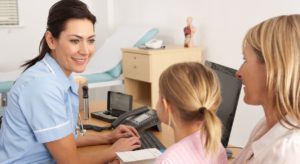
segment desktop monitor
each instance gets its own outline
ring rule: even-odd
[[[235,76],[236,70],[233,69],[210,61],[206,61],[205,64],[215,71],[219,78],[221,87],[222,102],[221,103],[218,110],[217,109],[217,114],[221,121],[223,125],[223,130],[222,143],[224,147],[227,147],[229,140],[230,135],[236,111],[240,93],[242,84],[241,80],[240,80]]]

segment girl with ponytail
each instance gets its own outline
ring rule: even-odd
[[[225,150],[221,143],[222,130],[222,126],[221,122],[217,116],[216,111],[221,101],[221,94],[219,82],[217,77],[211,70],[199,63],[195,62],[189,62],[185,63],[181,63],[171,66],[162,73],[159,80],[159,99],[156,106],[159,119],[164,123],[170,125],[174,130],[174,134],[176,143],[166,150],[154,163],[170,163],[174,164],[178,163],[214,163],[218,164],[227,163],[226,151]]]

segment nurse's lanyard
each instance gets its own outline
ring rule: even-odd
[[[78,114],[79,122],[79,126],[77,123],[77,125],[75,133],[76,133],[76,135],[78,130],[79,132],[83,137],[85,135],[86,131],[83,127],[82,121],[79,112]],[[45,59],[45,57],[42,61],[52,74],[56,76],[56,75],[53,69],[52,68]],[[71,120],[73,123],[73,112],[71,109]],[[71,99],[70,101],[72,101]]]

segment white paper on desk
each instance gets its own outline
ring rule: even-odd
[[[160,154],[161,156],[161,152],[157,149],[155,148],[151,148],[149,149],[145,149],[133,151],[120,152],[116,152],[117,155],[121,162],[121,164],[136,164],[134,163],[144,164],[153,163],[156,157],[157,158]]]

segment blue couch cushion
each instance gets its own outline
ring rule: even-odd
[[[86,78],[89,84],[90,83],[95,83],[99,82],[110,81],[116,78],[114,77],[109,74],[105,72],[106,73],[100,73],[90,74],[80,75]]]
[[[145,44],[145,43],[149,41],[155,37],[159,31],[157,28],[153,28],[151,29],[140,39],[134,44],[134,47],[138,47]]]
[[[120,63],[112,69],[107,72],[108,74],[115,78],[118,78],[122,73],[122,62],[118,62]]]
[[[3,81],[5,82],[0,82],[0,93],[4,93],[9,91],[12,86],[14,82],[15,81]]]

